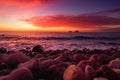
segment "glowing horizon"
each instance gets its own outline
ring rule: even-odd
[[[0,3],[0,31],[32,31],[51,32],[65,32],[78,30],[81,32],[89,32],[106,31],[115,32],[120,30],[120,14],[119,16],[120,10],[120,5],[117,3],[120,3],[120,1],[108,0],[110,1],[103,1],[97,0],[99,1],[90,0],[92,1],[86,0],[68,0],[70,1],[64,0],[12,0],[8,1],[4,0],[1,0]],[[108,4],[110,6],[105,6]],[[93,1],[92,3],[90,2]]]

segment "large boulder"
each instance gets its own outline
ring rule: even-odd
[[[120,58],[117,58],[115,59],[111,61],[110,60],[109,67],[114,68],[120,69]]]
[[[92,80],[93,76],[95,75],[95,71],[91,66],[87,65],[85,68],[85,74],[88,78],[88,80]]]
[[[71,59],[71,58],[70,54],[66,53],[61,53],[58,57],[53,60],[60,61],[70,61]]]
[[[104,54],[93,54],[89,59],[90,61],[95,62],[99,62],[103,64],[107,64],[110,60],[110,57],[108,55]]]
[[[90,57],[86,56],[86,54],[74,54],[72,58],[74,62],[78,62],[82,60],[86,60]]]
[[[51,72],[51,80],[63,80],[63,74],[66,69],[69,65],[69,63],[63,62],[58,64],[52,65],[49,67],[49,71]]]
[[[20,68],[15,70],[9,74],[10,75],[0,77],[0,80],[33,80],[33,76],[31,71],[27,68],[23,67],[25,68]]]
[[[86,65],[93,66],[92,62],[91,62],[88,60],[84,60],[80,61],[77,65],[77,67],[81,68],[82,71],[85,71],[85,67],[88,66]]]
[[[0,76],[7,75],[13,70],[11,69],[2,69],[4,70],[0,70]]]
[[[82,70],[78,67],[74,65],[71,65],[65,70],[63,78],[65,80],[88,80],[88,79]]]
[[[111,56],[111,60],[118,58],[120,58],[120,52],[116,53],[115,53]]]
[[[104,77],[110,80],[120,80],[120,79],[116,72],[115,72],[110,68],[107,66],[104,65],[100,67],[96,72],[95,77]]]
[[[31,59],[27,56],[21,53],[17,53],[15,54],[16,53],[8,55],[3,56],[2,60],[1,61],[9,65],[11,66],[9,67],[16,67],[18,64],[26,62],[30,60]]]
[[[38,61],[37,60],[33,58],[33,59],[30,60],[26,62],[22,63],[19,64],[18,67],[19,68],[25,67],[31,70],[38,68]]]

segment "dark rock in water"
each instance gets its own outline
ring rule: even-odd
[[[75,32],[79,32],[77,29]]]
[[[27,49],[23,49],[19,50],[19,51],[27,55],[31,53],[31,50]]]
[[[3,54],[7,52],[6,48],[2,47],[0,49],[0,54]]]
[[[110,68],[107,66],[101,66],[97,71],[95,75],[95,77],[104,77],[110,80],[120,80],[120,79],[116,72],[115,72]]]
[[[110,66],[108,67],[120,69],[120,58],[117,58],[111,61],[110,62],[108,65]]]
[[[35,45],[37,46],[33,47],[32,52],[44,53],[42,52],[44,52],[44,48],[40,45]]]
[[[88,80],[92,80],[93,76],[95,75],[95,71],[91,66],[87,65],[85,69],[85,74],[88,78]]]
[[[50,73],[51,71],[51,80],[63,80],[63,76],[64,72],[69,65],[69,63],[68,63],[62,62],[64,63],[55,64],[57,65],[51,65],[49,68]]]
[[[88,79],[82,70],[78,67],[74,65],[71,65],[65,70],[63,78],[65,80],[88,80]]]
[[[0,77],[0,80],[33,80],[33,76],[30,70],[26,68],[21,68],[17,69],[11,72],[9,75]]]

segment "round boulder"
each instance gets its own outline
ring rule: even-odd
[[[40,45],[35,45],[37,46],[33,47],[32,52],[44,53],[42,52],[44,52],[44,48]]]
[[[64,80],[88,80],[88,79],[82,70],[78,67],[74,65],[70,65],[65,71],[63,77]]]

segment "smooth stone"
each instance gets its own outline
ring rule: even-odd
[[[65,71],[63,77],[64,80],[88,80],[88,79],[84,73],[80,68],[75,65],[70,65]]]
[[[95,74],[95,70],[90,66],[88,64],[85,68],[85,74],[88,78],[88,80],[91,80]]]
[[[50,80],[63,80],[63,76],[64,72],[69,65],[69,63],[63,62],[58,64],[52,65],[49,67],[49,72],[50,70],[51,74],[52,79]]]
[[[84,60],[80,61],[77,65],[77,67],[81,68],[82,71],[85,71],[85,67],[88,65],[93,66],[92,62],[91,62],[88,60]]]
[[[23,67],[25,68],[14,69],[16,70],[12,71],[9,75],[0,77],[0,80],[33,80],[33,76],[31,71],[27,68]]]
[[[89,58],[84,55],[86,54],[74,54],[72,58],[74,62],[78,62],[82,60],[87,60]]]
[[[110,66],[108,67],[120,69],[120,58],[117,58],[111,61],[110,62],[108,65]]]
[[[97,77],[92,80],[110,80],[104,77]]]
[[[101,66],[96,72],[95,77],[105,77],[110,80],[120,80],[119,77],[116,72],[115,72],[109,67],[105,65]]]
[[[99,62],[103,64],[107,64],[110,60],[110,57],[108,55],[104,54],[93,54],[89,59],[89,61],[95,62]]]
[[[18,64],[26,62],[30,60],[31,59],[27,56],[21,53],[17,53],[15,54],[6,55],[2,58],[2,62],[6,63],[7,64],[11,66],[9,67],[16,67]]]

